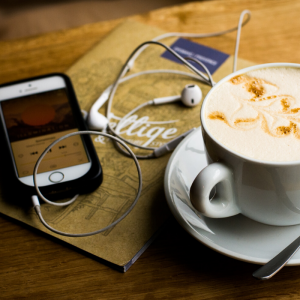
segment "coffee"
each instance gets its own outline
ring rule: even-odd
[[[219,142],[230,149],[251,158],[268,161],[293,161],[300,160],[300,69],[291,67],[271,67],[256,70],[240,75],[234,77],[220,85],[217,89],[212,92],[206,102],[204,109],[205,120],[204,121],[210,134]]]

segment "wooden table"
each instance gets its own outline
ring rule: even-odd
[[[32,230],[0,216],[0,299],[7,299],[137,299],[283,299],[300,299],[300,267],[286,267],[270,281],[258,281],[252,278],[251,273],[257,269],[256,265],[238,261],[214,252],[192,238],[172,219],[158,238],[130,269],[127,273],[121,274]],[[133,17],[136,20],[159,27],[167,31],[198,32],[209,32],[226,29],[236,24],[240,12],[244,9],[250,9],[252,13],[252,21],[243,29],[239,56],[259,63],[276,62],[291,62],[300,63],[300,16],[300,1],[277,0],[261,1],[220,0],[216,1],[193,2],[186,5],[168,8]],[[84,26],[77,28],[9,42],[0,42],[0,83],[54,71],[64,71],[122,20],[114,20]],[[200,42],[228,53],[234,53],[235,32],[226,36],[204,39]]]

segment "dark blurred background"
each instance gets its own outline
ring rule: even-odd
[[[145,13],[151,10],[192,1],[193,0],[95,0],[93,1],[75,0],[0,0],[0,40],[8,40],[31,36],[53,31],[75,27],[85,24],[91,23],[124,17],[136,14]]]

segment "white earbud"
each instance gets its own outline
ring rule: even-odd
[[[88,115],[87,119],[87,123],[89,128],[95,130],[101,130],[106,129],[108,123],[108,119],[104,116],[98,112],[98,111],[107,100],[109,96],[111,90],[111,86],[109,86],[100,96],[96,101],[92,107]]]
[[[91,110],[88,115],[87,122],[89,128],[92,129],[97,130],[101,130],[106,129],[108,123],[108,119],[104,116],[97,111],[99,110]]]
[[[183,104],[189,107],[193,107],[199,104],[202,98],[202,92],[198,85],[192,84],[188,84],[190,85],[186,85],[181,94],[181,100]]]
[[[202,98],[202,94],[201,90],[197,85],[193,84],[188,84],[190,85],[186,85],[181,94],[181,96],[172,96],[159,98],[153,99],[153,104],[156,105],[164,104],[169,103],[180,101],[186,106],[191,107],[195,106],[200,103],[200,102]]]
[[[200,102],[202,98],[202,94],[201,90],[197,85],[193,84],[186,85],[180,95],[164,97],[153,99],[152,104],[157,105],[176,102],[181,100],[183,104],[189,107],[196,106]],[[111,91],[112,86],[109,86],[100,96],[96,101],[92,107],[88,115],[87,119],[87,123],[89,128],[95,130],[102,130],[107,128],[108,120],[107,118],[98,112],[98,111],[107,100]],[[130,76],[126,77],[121,80],[121,82],[125,81],[133,77],[136,77],[140,73]]]

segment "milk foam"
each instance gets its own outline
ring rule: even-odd
[[[291,161],[300,160],[300,69],[287,67],[275,67],[256,70],[247,73],[233,78],[219,86],[210,96],[204,107],[205,111],[205,122],[210,134],[222,144],[235,151],[251,158],[268,161]]]

